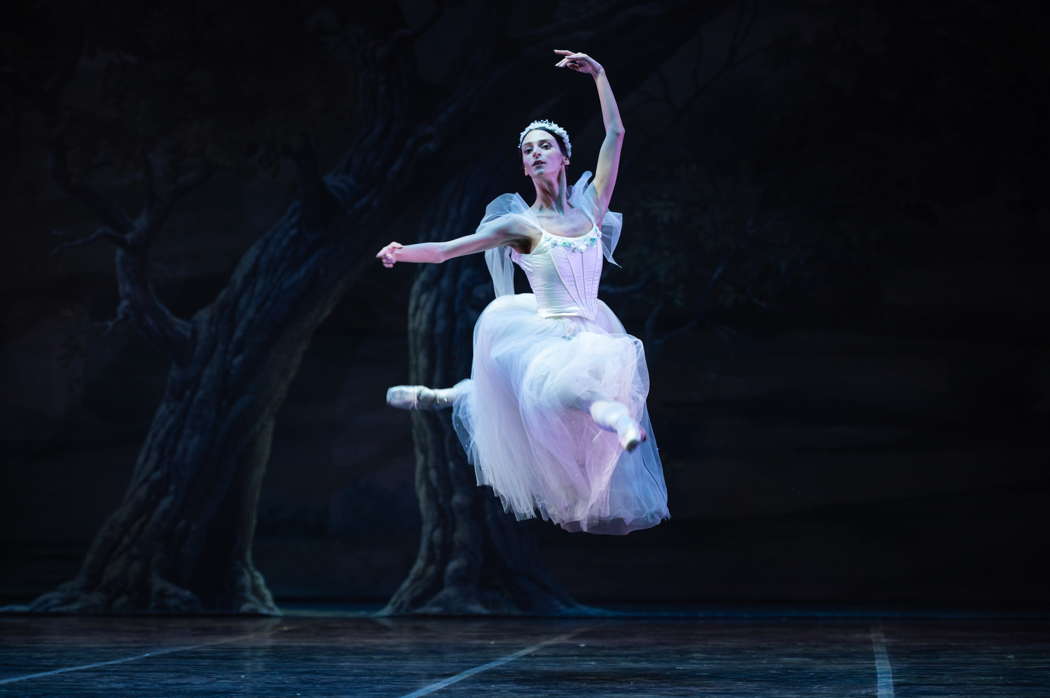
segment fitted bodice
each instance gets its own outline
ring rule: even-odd
[[[537,312],[545,317],[561,317],[578,314],[594,320],[597,307],[596,301],[603,260],[599,228],[593,224],[591,230],[583,236],[569,237],[554,235],[541,229],[541,239],[531,253],[524,254],[512,249],[511,258],[525,273],[537,301]]]

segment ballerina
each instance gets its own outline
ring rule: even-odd
[[[519,520],[541,516],[566,530],[620,535],[657,525],[669,516],[662,466],[646,407],[649,379],[642,342],[626,332],[613,311],[596,296],[603,260],[618,266],[613,256],[622,225],[622,214],[608,210],[617,176],[624,129],[604,67],[585,53],[555,49],[562,57],[554,66],[593,76],[596,84],[606,133],[598,158],[594,180],[587,171],[570,187],[565,173],[573,151],[567,131],[548,120],[533,121],[519,135],[518,147],[524,173],[535,186],[535,201],[530,207],[518,194],[503,194],[492,201],[475,233],[451,240],[407,245],[392,241],[375,255],[388,269],[398,262],[439,263],[483,250],[497,296],[483,311],[475,324],[471,376],[444,390],[409,384],[388,389],[387,404],[404,409],[452,409],[452,422],[480,484],[491,486],[506,510]],[[513,263],[523,268],[533,293],[514,294]]]

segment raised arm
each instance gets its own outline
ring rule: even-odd
[[[592,75],[598,91],[605,131],[605,136],[600,150],[593,183],[597,192],[598,204],[596,219],[600,222],[609,206],[617,178],[620,156],[625,130],[611,86],[603,67],[596,61],[584,53],[576,53],[564,50],[554,50],[566,56],[555,65]]]
[[[380,250],[376,255],[388,269],[397,262],[440,263],[453,258],[479,252],[513,242],[529,239],[523,225],[512,216],[504,216],[479,227],[475,233],[443,242],[431,242],[403,245],[397,242],[392,242]]]

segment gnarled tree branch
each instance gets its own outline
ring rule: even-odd
[[[99,228],[92,234],[88,236],[60,244],[51,251],[51,255],[55,255],[68,248],[82,246],[96,241],[102,239],[108,240],[117,246],[124,249],[130,249],[130,243],[126,237],[115,232],[107,227],[104,226]],[[57,231],[52,234],[58,235],[62,235]]]
[[[99,239],[109,240],[118,246],[116,261],[119,291],[121,302],[118,318],[131,317],[140,331],[178,362],[185,362],[190,350],[190,324],[174,315],[155,295],[149,275],[149,259],[150,243],[156,231],[161,227],[177,197],[172,194],[159,201],[156,193],[153,168],[148,156],[144,156],[146,183],[145,207],[138,219],[133,223],[124,211],[81,179],[75,179],[69,171],[66,145],[60,132],[52,153],[52,174],[63,190],[92,209],[105,224],[90,236],[60,245],[53,253],[69,247],[84,245]],[[204,179],[196,175],[180,187],[180,195]]]

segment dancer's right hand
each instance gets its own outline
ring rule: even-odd
[[[400,243],[396,242],[391,242],[380,250],[376,255],[381,261],[386,268],[390,268],[396,263],[396,252],[404,246]]]

